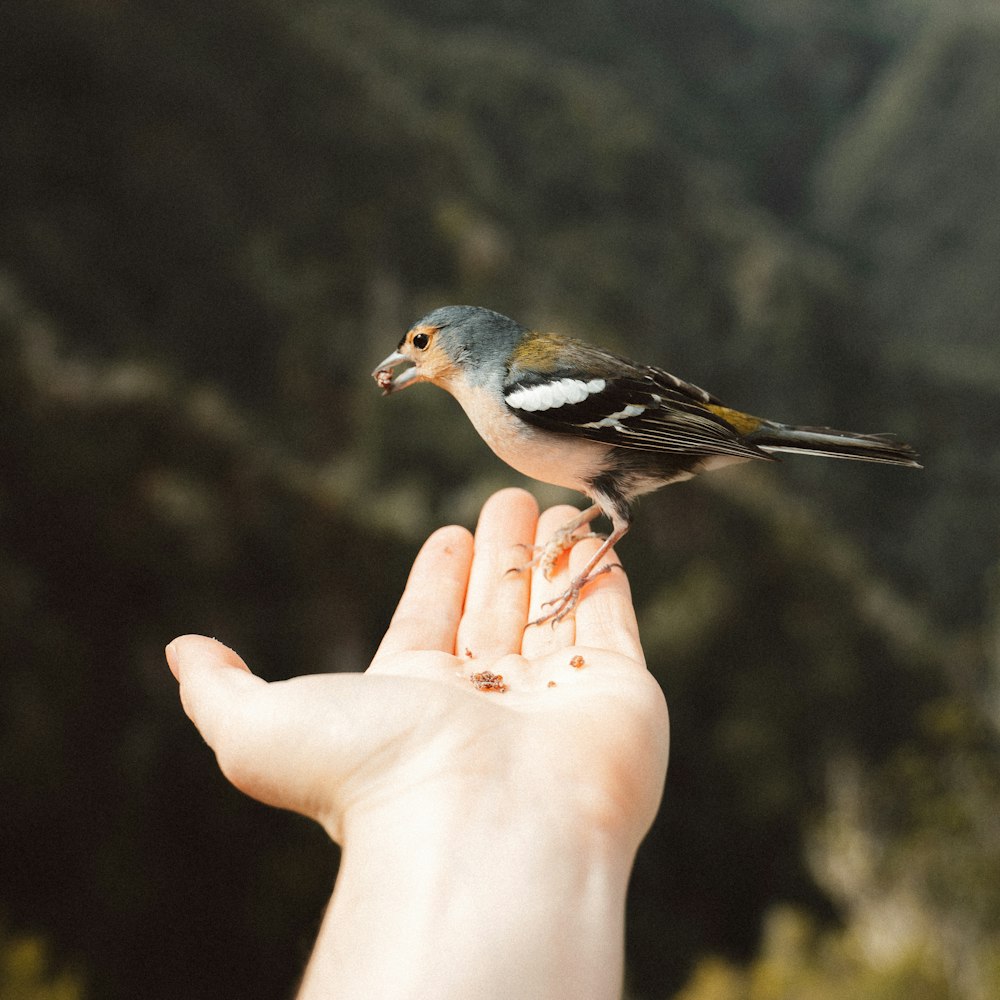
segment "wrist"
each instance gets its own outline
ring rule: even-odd
[[[635,844],[613,824],[542,795],[536,800],[491,787],[486,779],[477,787],[454,795],[431,795],[425,789],[383,805],[354,811],[345,825],[341,872],[301,997],[464,997],[613,998],[620,995],[623,963],[625,897]],[[520,801],[517,811],[503,805]]]

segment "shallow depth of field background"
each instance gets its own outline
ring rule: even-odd
[[[636,1000],[770,1000],[781,997],[983,1000],[1000,994],[1000,335],[1000,16],[993,5],[935,0],[408,1],[7,0],[0,8],[0,890],[0,995],[13,998],[280,999],[292,994],[336,871],[337,852],[310,822],[254,804],[228,786],[182,712],[161,649],[176,634],[198,630],[235,646],[262,676],[365,669],[421,539],[442,522],[469,524],[494,488],[523,481],[488,453],[447,395],[427,387],[383,400],[368,375],[410,323],[438,304],[475,303],[663,365],[741,408],[783,420],[898,433],[922,452],[925,471],[789,457],[780,465],[729,470],[646,497],[620,554],[630,572],[649,661],[672,706],[673,748],[664,806],[638,860],[629,901],[628,995]],[[529,483],[544,504],[566,495]]]

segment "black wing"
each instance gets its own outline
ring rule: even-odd
[[[619,447],[652,452],[709,456],[728,455],[750,458],[771,457],[745,440],[733,426],[708,407],[722,405],[707,392],[658,368],[633,366],[593,348],[585,370],[603,372],[593,379],[580,376],[580,368],[567,368],[545,373],[513,373],[504,388],[505,399],[512,411],[529,424],[555,432],[564,433]]]

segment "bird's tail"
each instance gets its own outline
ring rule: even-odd
[[[787,452],[922,468],[912,447],[886,434],[864,434],[840,431],[824,427],[799,427],[763,421],[760,426],[746,436],[746,440],[767,452]]]

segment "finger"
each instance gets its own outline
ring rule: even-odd
[[[506,489],[495,494],[484,504],[476,530],[474,555],[464,613],[458,631],[457,654],[469,650],[475,657],[498,656],[519,651],[527,613],[530,584],[529,573],[509,571],[524,564],[530,557],[525,547],[533,541],[538,512],[537,504],[531,494],[519,489]]]
[[[342,775],[338,770],[356,763],[350,752],[356,743],[359,751],[364,741],[356,733],[379,733],[379,727],[361,723],[365,704],[360,685],[371,681],[362,675],[312,676],[270,684],[254,676],[236,653],[216,641],[200,636],[185,636],[174,640],[166,649],[168,661],[178,680],[185,710],[215,754],[221,771],[236,788],[263,802],[303,813],[318,819],[331,814]]]
[[[401,652],[423,650],[454,652],[458,625],[461,618],[473,552],[472,537],[466,529],[458,526],[449,526],[434,532],[423,545],[415,560],[402,596],[375,659]]]
[[[230,732],[235,712],[250,696],[267,687],[266,682],[252,674],[242,659],[232,650],[213,639],[196,635],[178,637],[165,648],[169,667],[180,684],[180,695],[183,709],[209,745],[218,752],[219,745],[224,742]]]
[[[596,578],[585,587],[575,613],[577,644],[614,652],[627,656],[641,663],[645,663],[627,575],[620,564]],[[573,575],[582,572],[588,560],[593,557],[600,545],[600,539],[586,539],[575,546],[570,559],[570,570]],[[611,566],[619,562],[612,548],[603,559],[601,565]]]
[[[574,617],[570,615],[553,625],[550,621],[527,628],[523,635],[521,653],[526,657],[532,659],[557,649],[568,647],[575,642],[575,626]],[[545,602],[559,597],[568,587],[571,579],[568,559],[565,554],[560,557],[551,580],[547,580],[540,565],[534,567],[532,573],[528,621],[535,621],[552,608],[545,607]],[[547,510],[539,517],[534,542],[535,546],[544,546],[556,532],[579,515],[580,511],[570,505],[560,505]]]

